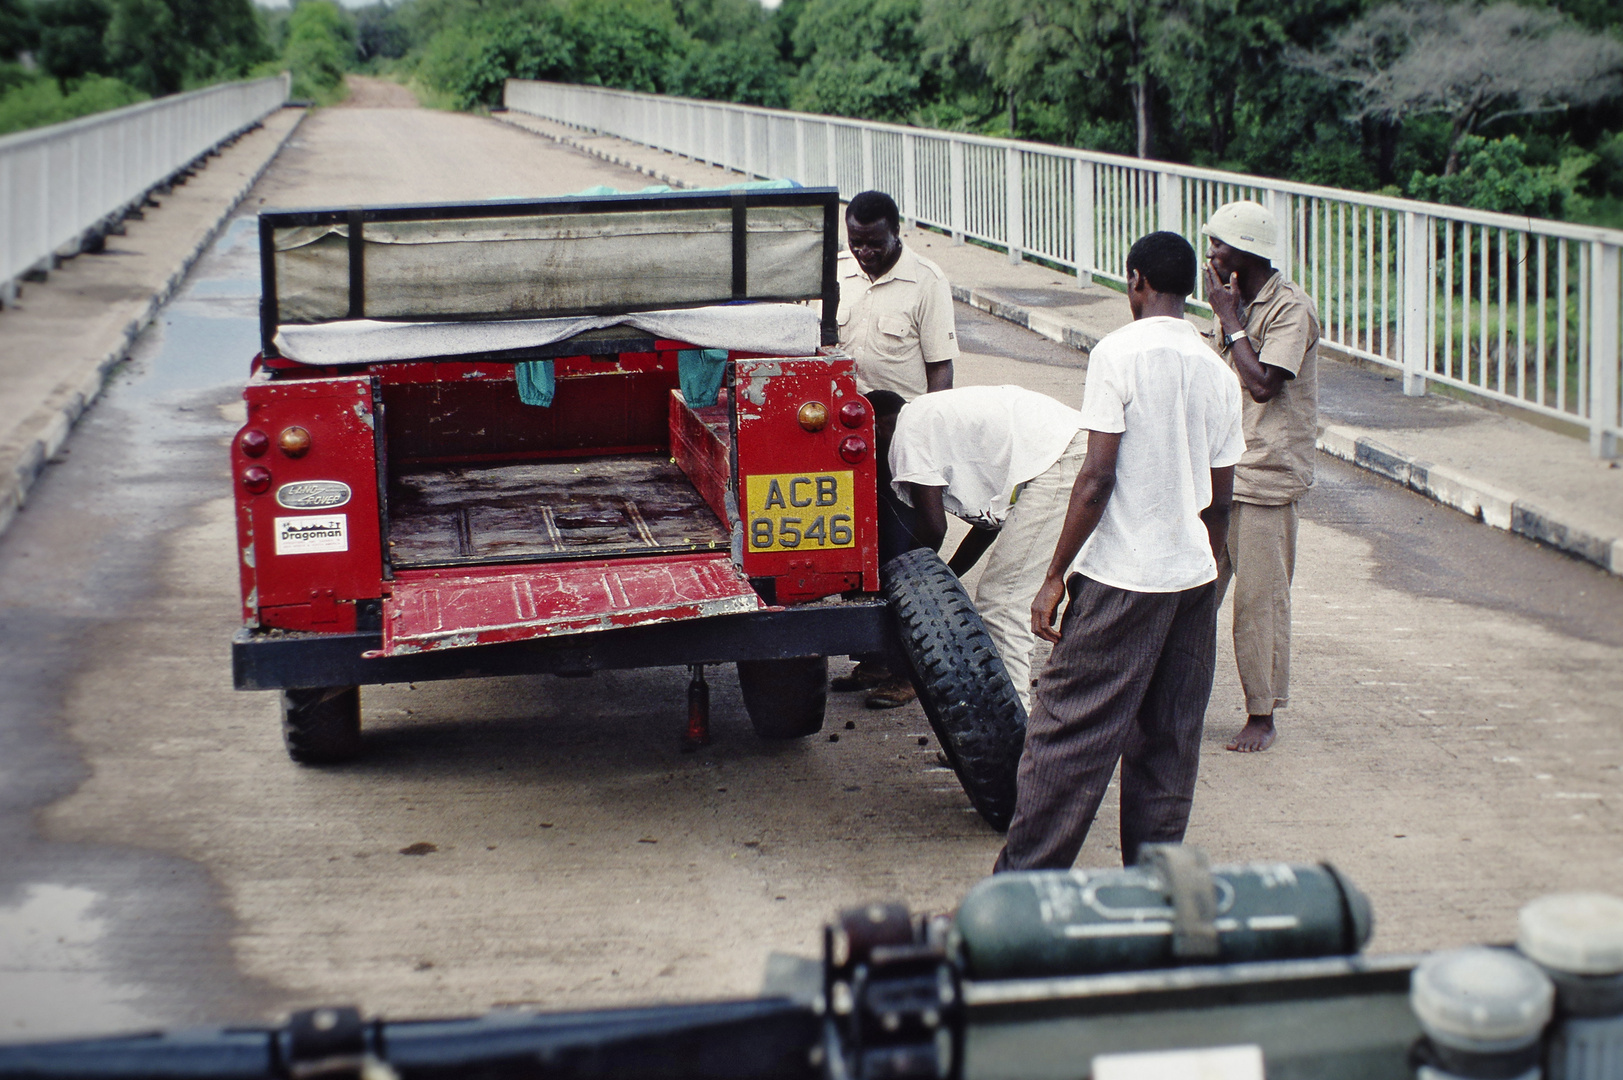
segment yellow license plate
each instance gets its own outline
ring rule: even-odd
[[[789,550],[848,548],[854,546],[853,517],[854,495],[853,471],[813,474],[750,475],[745,477],[748,550],[754,552]]]

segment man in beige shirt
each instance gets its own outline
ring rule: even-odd
[[[846,213],[847,249],[837,259],[840,300],[837,315],[840,347],[855,360],[857,385],[861,392],[892,391],[908,402],[928,392],[951,389],[957,346],[952,296],[946,277],[935,263],[918,255],[901,242],[899,209],[890,195],[877,191],[864,191],[851,199]],[[835,691],[868,691],[868,708],[896,708],[915,699],[915,691],[908,678],[891,672],[883,655],[860,656],[856,669],[830,682]],[[882,551],[892,555],[923,544],[914,534],[913,510],[894,497],[887,461],[880,456],[879,479]]]
[[[1247,450],[1235,469],[1232,518],[1225,548],[1219,555],[1218,601],[1234,585],[1234,646],[1248,714],[1247,723],[1227,749],[1242,752],[1265,751],[1275,739],[1274,711],[1288,705],[1291,619],[1290,590],[1295,566],[1299,499],[1313,483],[1316,436],[1318,314],[1307,292],[1285,279],[1270,263],[1277,249],[1278,229],[1271,212],[1256,202],[1242,201],[1220,207],[1201,231],[1210,241],[1206,271],[1207,295],[1216,316],[1216,346],[1242,383],[1242,420]]]
[[[895,201],[884,192],[866,191],[851,199],[846,215],[848,250],[838,257],[840,299],[837,317],[840,346],[854,359],[859,390],[892,390],[909,401],[925,392],[952,388],[953,361],[958,352],[950,286],[939,266],[903,245],[899,235],[900,217]]]

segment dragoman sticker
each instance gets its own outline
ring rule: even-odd
[[[275,554],[282,555],[348,551],[347,514],[275,518]]]

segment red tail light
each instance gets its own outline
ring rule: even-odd
[[[862,426],[868,415],[868,407],[862,399],[853,399],[842,405],[839,412],[840,422],[848,428],[856,428]]]
[[[270,445],[268,436],[262,431],[255,429],[251,429],[242,433],[239,441],[242,452],[248,457],[257,458],[265,454]]]
[[[863,460],[869,454],[869,445],[865,439],[860,436],[853,435],[844,439],[840,445],[839,452],[842,459],[848,463],[855,464]]]
[[[254,494],[261,494],[268,490],[272,481],[272,475],[270,471],[262,466],[251,466],[243,471],[241,478],[243,484],[247,490]]]

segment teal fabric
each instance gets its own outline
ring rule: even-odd
[[[679,350],[678,355],[680,389],[689,407],[700,408],[716,405],[725,372],[728,352],[724,349]]]
[[[549,408],[554,398],[555,384],[553,361],[549,360],[515,362],[515,378],[520,399],[524,404]]]

